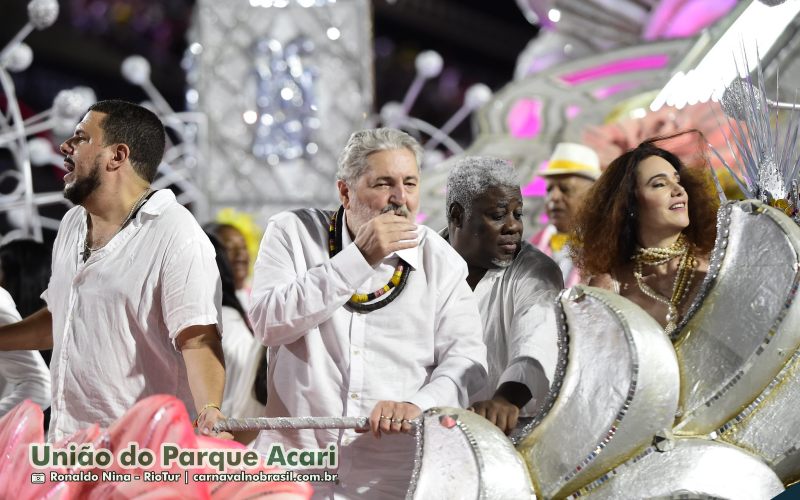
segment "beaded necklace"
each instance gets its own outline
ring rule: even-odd
[[[694,256],[691,246],[686,241],[685,237],[682,233],[676,242],[665,248],[638,248],[632,259],[635,261],[634,276],[641,291],[649,297],[667,306],[668,311],[666,317],[667,324],[664,332],[670,336],[675,329],[680,318],[678,311],[678,306],[686,296],[691,286],[697,261]],[[664,264],[676,257],[680,257],[670,299],[661,295],[643,281],[642,268],[644,264],[655,266]]]
[[[404,260],[400,259],[389,282],[381,288],[369,294],[353,294],[346,304],[353,310],[364,313],[373,311],[384,307],[393,301],[401,292],[405,286],[412,269]],[[331,216],[329,227],[329,257],[334,257],[342,248],[343,217],[344,207],[342,206]],[[390,290],[397,288],[393,293],[386,295]],[[381,300],[376,300],[385,295]]]

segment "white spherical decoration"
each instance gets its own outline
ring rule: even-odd
[[[430,50],[421,52],[415,59],[415,66],[418,73],[425,78],[429,79],[437,76],[441,73],[443,65],[443,59],[437,52]]]
[[[31,64],[33,57],[33,52],[29,45],[28,45],[23,42],[17,45],[9,54],[4,65],[10,72],[20,72],[26,70]]]
[[[66,89],[59,92],[55,98],[53,104],[53,112],[57,120],[63,120],[71,122],[70,130],[80,118],[96,100],[96,96],[92,88],[79,86],[72,89]]]
[[[36,29],[41,30],[49,27],[56,22],[59,12],[59,6],[57,0],[31,0],[27,6],[29,21]]]
[[[443,162],[446,158],[445,154],[441,151],[437,149],[431,150],[426,150],[424,155],[423,164],[426,168],[434,168]]]
[[[130,82],[136,85],[141,85],[146,82],[149,81],[151,68],[149,62],[142,56],[135,55],[127,58],[123,62],[121,68],[122,75]]]
[[[22,228],[27,226],[27,218],[25,213],[25,209],[21,207],[16,207],[10,209],[6,211],[6,217],[9,224],[13,227]]]
[[[465,94],[464,104],[470,109],[474,110],[486,104],[492,98],[492,90],[486,85],[481,83],[477,83],[468,88]]]
[[[36,137],[28,141],[28,147],[30,159],[33,166],[37,166],[46,165],[52,163],[55,155],[52,145],[48,140],[40,137]]]
[[[381,108],[380,113],[381,120],[384,126],[393,127],[397,127],[407,116],[403,108],[402,104],[392,101],[388,102]]]
[[[56,137],[60,140],[67,138],[72,136],[78,119],[72,119],[61,117],[57,117],[59,118],[54,118],[53,127],[53,131]]]

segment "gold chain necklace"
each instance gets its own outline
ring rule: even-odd
[[[109,239],[103,244],[93,248],[89,242],[91,230],[91,219],[87,211],[87,229],[84,244],[84,251],[81,253],[84,264],[93,252],[100,250],[106,246],[130,221],[136,211],[141,205],[147,196],[152,190],[148,187],[133,205],[128,213],[121,223],[119,227]]]
[[[634,276],[641,291],[649,297],[667,306],[668,312],[666,316],[667,325],[664,332],[670,336],[675,329],[680,318],[678,311],[678,307],[689,291],[697,262],[690,246],[682,233],[676,242],[665,248],[638,248],[633,257],[635,263]],[[670,298],[660,295],[643,281],[642,268],[644,264],[655,266],[664,264],[677,257],[680,258]]]

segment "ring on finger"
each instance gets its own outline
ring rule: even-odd
[[[379,419],[382,419],[389,420],[393,421],[394,420],[389,417],[382,415],[380,415]]]
[[[399,424],[403,421],[400,419],[399,419],[392,418],[391,421],[392,424]]]

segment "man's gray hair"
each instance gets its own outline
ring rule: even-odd
[[[508,161],[500,158],[490,157],[467,156],[458,160],[449,173],[447,181],[446,212],[448,221],[450,221],[450,210],[453,203],[459,203],[464,210],[465,216],[469,217],[472,211],[473,201],[482,195],[489,189],[495,187],[519,188],[520,184],[513,165]]]
[[[342,180],[351,186],[361,177],[367,166],[367,157],[376,152],[388,150],[407,149],[414,154],[419,169],[423,158],[423,149],[415,139],[405,132],[390,128],[378,128],[358,131],[351,135],[338,160],[337,179]]]

